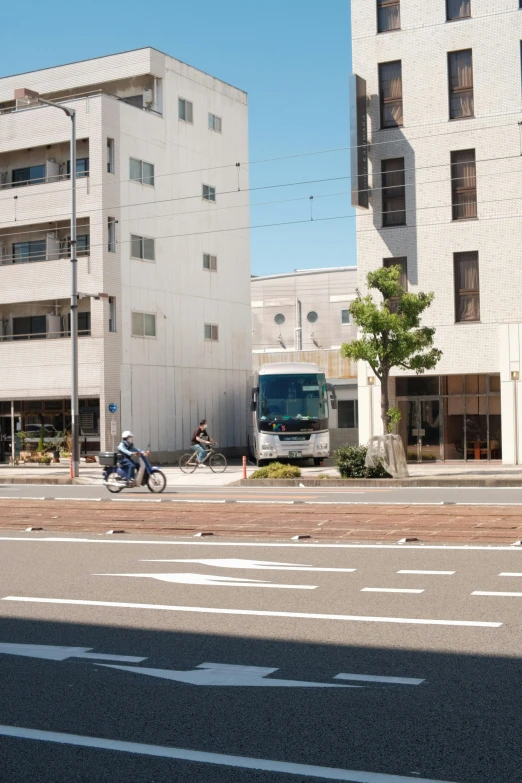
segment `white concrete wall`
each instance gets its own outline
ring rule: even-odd
[[[376,9],[374,0],[352,0],[353,71],[366,79],[369,102],[371,204],[368,211],[358,209],[357,226],[359,285],[364,288],[367,272],[381,266],[384,258],[407,256],[409,291],[434,291],[435,299],[422,322],[436,328],[435,344],[444,354],[433,374],[507,372],[501,360],[502,324],[518,324],[522,319],[522,266],[519,259],[522,236],[520,205],[522,201],[522,166],[519,121],[521,93],[520,42],[522,38],[522,13],[512,0],[472,0],[472,18],[456,22],[445,22],[445,3],[401,3],[401,30],[380,34],[376,33]],[[481,323],[455,323],[453,253],[462,251],[479,251],[480,298]],[[468,149],[476,150],[478,220],[452,221],[450,151]],[[449,121],[448,99],[447,52],[471,48],[473,53],[475,118]],[[382,229],[381,160],[398,157],[405,158],[407,226]],[[378,64],[394,60],[402,60],[404,128],[379,129]],[[502,397],[503,432],[507,438],[513,420],[507,390]],[[369,421],[364,422],[364,378],[360,376],[360,435],[362,443],[370,429]],[[508,438],[503,445],[505,462],[513,461]]]

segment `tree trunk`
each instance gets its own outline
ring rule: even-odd
[[[387,412],[389,409],[389,394],[388,389],[389,371],[387,370],[382,372],[381,383],[381,417],[383,425],[383,434],[388,434],[388,424],[389,422]]]

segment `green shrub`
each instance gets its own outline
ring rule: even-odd
[[[360,445],[358,446],[343,446],[334,453],[335,462],[340,474],[342,478],[390,478],[390,476],[385,470],[381,464],[374,468],[366,468],[365,463],[367,450],[367,446]]]
[[[272,462],[267,466],[257,470],[249,477],[255,479],[281,479],[298,478],[302,475],[300,469],[298,466],[276,462]]]

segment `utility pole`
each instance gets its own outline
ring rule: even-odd
[[[79,403],[78,380],[78,297],[77,274],[77,240],[76,197],[76,114],[75,110],[40,97],[39,93],[25,88],[15,90],[14,95],[17,105],[21,104],[27,106],[40,104],[49,106],[62,110],[71,120],[70,167],[71,189],[71,300],[70,315],[71,349],[71,427],[72,449],[71,476],[75,479],[79,474],[80,453],[79,436]]]

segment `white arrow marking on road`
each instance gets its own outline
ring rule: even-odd
[[[277,584],[261,580],[254,580],[220,576],[206,575],[190,573],[150,573],[138,574],[122,573],[120,574],[92,574],[95,576],[113,576],[143,578],[149,578],[172,583],[206,586],[254,587],[267,588],[313,590],[318,586]]]
[[[193,670],[185,671],[128,666],[99,664],[103,667],[142,674],[199,686],[228,686],[318,688],[356,688],[365,687],[351,685],[345,686],[333,684],[279,679],[264,679],[279,669],[273,668],[207,663],[203,663]]]
[[[122,656],[92,653],[92,648],[41,645],[0,643],[0,654],[4,654],[36,658],[59,661],[63,661],[70,658],[76,658],[119,661],[134,663],[138,663],[146,660],[146,658],[133,656]]]
[[[351,573],[357,570],[353,568],[338,568],[316,567],[299,564],[232,558],[226,558],[222,559],[174,559],[142,560],[139,562],[156,562],[185,563],[198,564],[208,566],[236,569],[269,570],[300,571],[323,572],[334,572]]]

